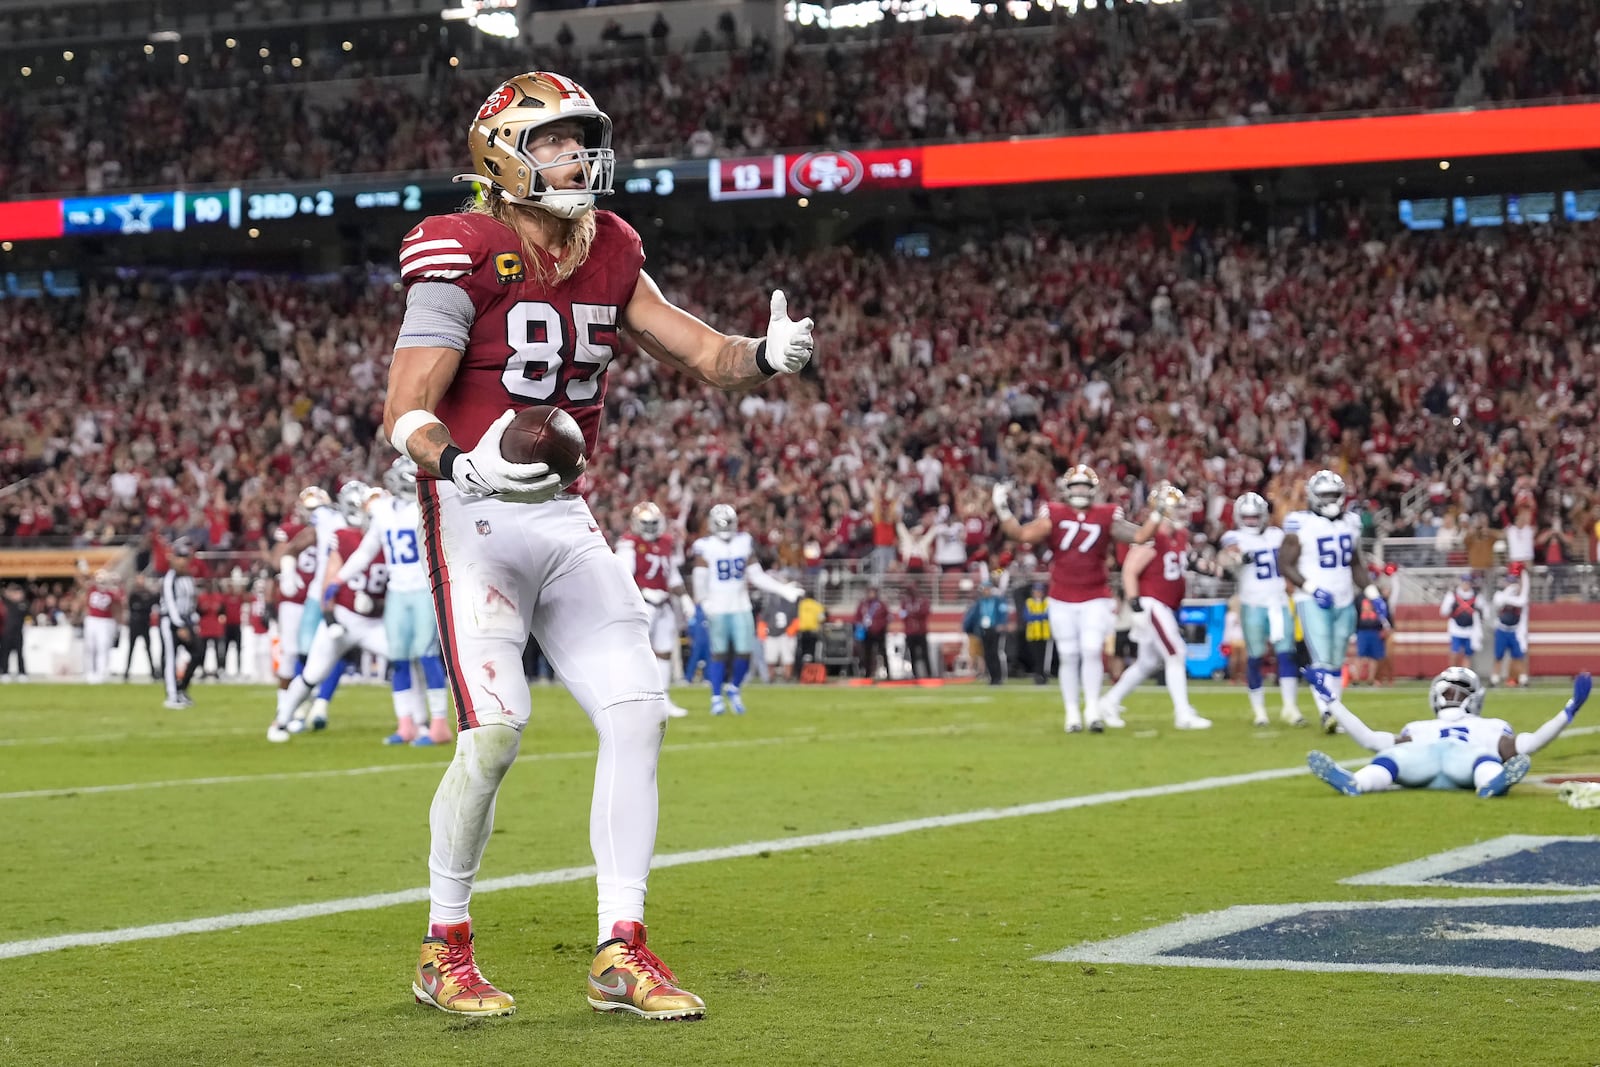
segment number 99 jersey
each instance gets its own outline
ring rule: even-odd
[[[745,573],[748,561],[754,552],[750,534],[740,531],[727,540],[717,536],[705,536],[696,542],[692,554],[705,562],[709,579],[707,600],[704,606],[708,615],[747,613],[752,610]]]
[[[588,257],[566,281],[544,284],[524,256],[537,255],[553,272],[554,260],[540,248],[526,247],[513,229],[487,214],[470,212],[428,217],[405,236],[399,252],[400,274],[411,300],[419,283],[445,283],[457,287],[472,301],[473,321],[456,375],[435,411],[460,447],[469,451],[502,411],[546,404],[561,407],[575,418],[584,436],[586,452],[592,456],[596,448],[607,370],[616,353],[618,317],[637,287],[644,259],[640,237],[627,223],[608,211],[594,211],[595,236]]]
[[[1122,517],[1121,507],[1110,503],[1098,503],[1081,510],[1062,502],[1050,502],[1047,507],[1052,526],[1049,544],[1052,554],[1048,598],[1069,603],[1079,603],[1111,597],[1106,558],[1113,545],[1112,525]]]
[[[1283,525],[1284,533],[1297,535],[1300,544],[1299,569],[1306,582],[1306,588],[1324,590],[1332,594],[1335,606],[1340,609],[1355,602],[1355,587],[1351,566],[1360,536],[1360,520],[1348,511],[1332,520],[1309,511],[1296,511],[1288,516]]]

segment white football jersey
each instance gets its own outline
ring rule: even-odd
[[[1237,546],[1241,561],[1237,572],[1238,590],[1241,604],[1262,607],[1284,607],[1288,601],[1287,589],[1279,569],[1279,553],[1284,537],[1284,531],[1275,525],[1258,531],[1241,529],[1229,531],[1222,536],[1221,545],[1224,549]]]
[[[335,546],[337,530],[344,528],[347,524],[342,514],[334,507],[319,507],[309,516],[308,523],[315,531],[315,546],[316,560],[314,576],[308,584],[306,603],[314,604],[319,602],[324,587],[323,576],[329,556]]]
[[[1348,511],[1331,520],[1309,511],[1298,511],[1289,515],[1284,523],[1283,533],[1296,535],[1300,543],[1299,568],[1306,581],[1306,589],[1322,589],[1332,594],[1337,608],[1355,603],[1356,591],[1351,566],[1360,539],[1360,520]]]
[[[752,607],[745,573],[748,562],[754,553],[753,542],[748,532],[736,532],[728,541],[716,536],[706,536],[696,542],[693,554],[705,563],[708,571],[708,593],[704,607],[707,614],[729,614],[752,611]]]
[[[1401,732],[1415,743],[1429,743],[1439,741],[1460,742],[1488,752],[1497,752],[1501,737],[1514,736],[1513,727],[1504,720],[1465,715],[1453,721],[1434,718],[1408,723]]]
[[[428,572],[422,557],[419,534],[420,513],[417,501],[390,496],[375,503],[371,508],[367,538],[376,538],[380,543],[388,568],[388,591],[409,593],[429,590]]]

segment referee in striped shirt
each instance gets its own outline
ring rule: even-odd
[[[187,692],[190,680],[198,667],[200,651],[197,635],[198,612],[195,581],[190,575],[192,547],[185,539],[172,544],[168,570],[162,578],[160,608],[160,629],[163,646],[163,662],[166,696],[164,707],[175,710],[190,707],[193,703]],[[176,652],[180,647],[186,650],[188,661],[180,677],[178,669]]]

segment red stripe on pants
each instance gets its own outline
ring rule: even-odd
[[[461,679],[459,664],[460,655],[456,640],[456,628],[451,614],[449,592],[450,579],[442,544],[441,506],[436,482],[431,479],[418,479],[418,494],[436,615],[441,637],[441,654],[456,704],[458,731],[474,728],[480,725]]]

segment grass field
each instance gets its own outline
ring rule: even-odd
[[[661,763],[662,822],[650,906],[651,943],[710,1008],[705,1022],[662,1026],[590,1013],[582,997],[594,919],[593,878],[574,872],[478,893],[473,907],[481,963],[489,978],[519,998],[511,1019],[464,1021],[413,1005],[408,983],[425,923],[427,808],[450,750],[387,749],[377,743],[393,722],[381,689],[347,686],[336,699],[331,730],[276,747],[262,739],[270,701],[265,688],[201,688],[194,710],[163,712],[156,686],[0,688],[0,822],[7,853],[0,944],[12,992],[0,1000],[0,1064],[844,1064],[923,1063],[1264,1064],[1512,1062],[1543,1065],[1600,1063],[1600,983],[1557,980],[1046,963],[1035,957],[1233,905],[1471,895],[1471,891],[1340,886],[1339,879],[1503,835],[1600,833],[1600,811],[1575,811],[1526,786],[1501,801],[1423,792],[1345,799],[1302,773],[1215,786],[1199,780],[1300,767],[1311,746],[1355,759],[1351,742],[1291,728],[1252,729],[1241,691],[1201,690],[1195,704],[1218,723],[1209,733],[1172,732],[1160,689],[1146,689],[1131,706],[1126,732],[1065,736],[1054,688],[749,689],[747,717],[673,721]],[[507,777],[480,882],[585,866],[593,741],[588,722],[559,689],[539,689],[521,764]],[[412,891],[398,903],[331,903],[321,915],[105,944],[21,953],[17,942]],[[1421,689],[1357,693],[1350,702],[1371,724],[1390,727],[1427,713]],[[1559,708],[1564,690],[1492,695],[1489,710],[1529,729]],[[1566,736],[1535,761],[1535,773],[1600,766],[1600,735]],[[1004,812],[952,825],[892,823],[1087,797],[1082,807]],[[1096,794],[1199,782],[1186,792],[1097,798]],[[754,843],[730,855],[696,853]]]

